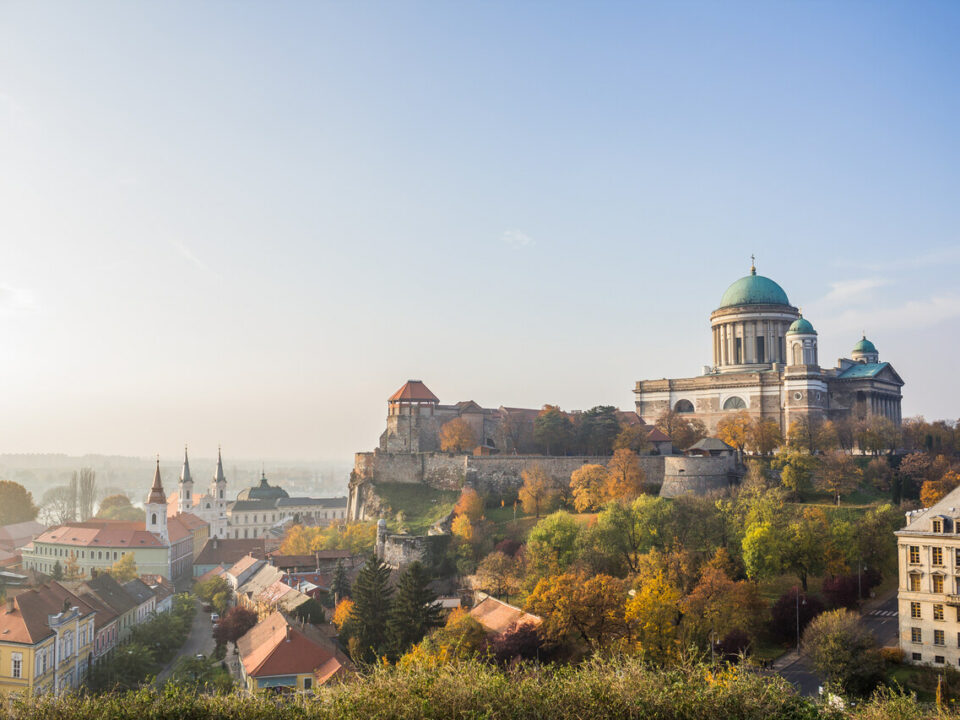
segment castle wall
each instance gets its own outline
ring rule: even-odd
[[[669,498],[685,495],[696,495],[701,496],[726,489],[730,484],[733,477],[739,477],[739,470],[736,458],[732,456],[722,457],[708,457],[668,456],[664,458],[664,476],[659,496]]]

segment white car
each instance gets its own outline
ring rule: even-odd
[[[220,617],[218,613],[211,613],[210,617],[211,621],[214,625],[218,624]]]

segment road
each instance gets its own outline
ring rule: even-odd
[[[201,653],[210,658],[215,648],[215,643],[212,636],[212,625],[209,613],[204,612],[199,600],[195,600],[197,611],[194,617],[189,634],[182,648],[166,667],[158,674],[156,684],[161,685],[168,679],[179,659],[184,656],[191,657]]]
[[[861,622],[865,626],[873,633],[880,647],[897,644],[898,623],[896,591],[887,598],[864,607]],[[799,692],[805,696],[817,696],[822,683],[810,666],[808,660],[794,651],[779,659],[774,665],[774,671],[796,686]]]

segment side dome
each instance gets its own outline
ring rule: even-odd
[[[861,340],[855,345],[852,352],[862,354],[876,354],[877,350],[874,344],[863,336]]]
[[[729,286],[722,296],[720,306],[721,308],[734,306],[760,304],[790,305],[788,298],[784,290],[774,281],[764,276],[757,275],[755,268],[751,268],[751,274],[739,279]]]
[[[811,323],[800,315],[800,317],[791,324],[786,334],[788,335],[795,334],[817,334]]]

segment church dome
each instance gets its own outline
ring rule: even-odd
[[[877,350],[874,344],[863,336],[861,340],[854,347],[852,352],[859,354],[876,354]]]
[[[262,474],[259,485],[253,486],[240,491],[238,494],[238,500],[274,500],[289,497],[288,492],[277,486],[270,485],[265,476]]]
[[[751,274],[739,279],[729,286],[722,296],[720,308],[743,305],[762,304],[790,305],[789,301],[785,292],[776,282],[764,276],[757,275],[755,267],[751,267]]]
[[[817,334],[811,323],[801,316],[791,324],[787,332],[788,335],[793,334]]]

